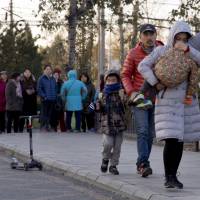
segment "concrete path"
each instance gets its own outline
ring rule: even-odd
[[[136,141],[124,140],[122,146],[122,150],[119,167],[120,176],[114,176],[108,173],[103,175],[100,171],[102,142],[101,139],[101,135],[89,133],[37,133],[33,132],[33,138],[34,154],[36,159],[42,161],[45,166],[60,171],[64,174],[74,177],[111,190],[120,192],[123,195],[131,197],[132,199],[165,200],[173,199],[174,200],[200,200],[200,153],[190,152],[184,152],[183,158],[179,169],[180,173],[179,179],[184,185],[184,190],[168,190],[163,187],[164,179],[164,175],[162,157],[162,147],[154,146],[152,152],[150,161],[153,169],[153,175],[147,178],[140,177],[136,172],[136,167],[135,165],[137,156],[136,147]],[[15,134],[0,134],[0,147],[9,151],[15,152],[19,155],[27,156],[29,153],[29,139],[27,133],[21,133]]]

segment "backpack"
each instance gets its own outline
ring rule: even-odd
[[[186,80],[189,80],[189,83],[192,79],[195,83],[197,78],[196,76],[195,78],[194,72],[191,76],[191,71],[194,70],[198,70],[198,68],[196,64],[189,56],[189,54],[179,50],[173,49],[175,48],[170,48],[170,49],[166,51],[166,53],[162,56],[160,58],[157,62],[154,69],[154,72],[158,80],[164,85],[169,88],[171,88],[175,87]],[[192,76],[194,77],[189,77]]]

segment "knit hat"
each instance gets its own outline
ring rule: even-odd
[[[108,76],[115,75],[120,83],[120,76],[119,71],[114,69],[111,69],[105,72],[104,81],[106,81],[108,77]]]

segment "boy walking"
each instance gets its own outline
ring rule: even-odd
[[[123,139],[123,132],[126,128],[124,116],[125,111],[124,110],[124,106],[121,98],[120,91],[122,88],[121,86],[119,73],[115,70],[109,70],[105,75],[105,85],[102,96],[99,100],[96,105],[97,109],[101,114],[100,121],[101,119],[101,130],[103,134],[103,142],[102,161],[101,170],[103,173],[107,173],[109,162],[110,162],[109,172],[112,174],[117,175],[119,174],[117,167],[119,160],[121,150],[121,146]]]

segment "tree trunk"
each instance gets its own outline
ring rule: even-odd
[[[85,18],[83,18],[81,24],[79,28],[79,40],[77,37],[78,41],[79,48],[78,56],[78,60],[79,60],[78,64],[80,68],[80,73],[86,72],[85,66],[86,68],[86,61],[85,63],[86,57],[85,59],[86,55],[86,25],[87,27],[86,23]]]
[[[133,35],[131,45],[130,49],[131,48],[133,48],[136,44],[137,40],[138,26],[138,20],[139,6],[139,1],[136,1],[134,5],[133,14]]]
[[[104,74],[105,62],[105,18],[104,7],[103,5],[100,9],[100,34],[99,38],[100,36],[99,52],[99,75]]]
[[[70,68],[74,68],[76,63],[76,50],[75,46],[76,42],[76,35],[77,19],[77,0],[70,0],[69,16],[68,18],[69,28],[68,33],[69,49],[69,59],[68,57],[69,62],[69,66]]]
[[[123,26],[123,20],[124,22],[123,17],[123,7],[120,7],[119,10],[119,18],[118,22],[120,34],[120,62],[122,66],[124,62],[124,35],[123,31],[124,33]]]
[[[87,63],[88,69],[87,69],[89,73],[91,73],[92,61],[93,48],[94,40],[94,24],[92,24],[91,27],[89,35],[89,40],[87,46]]]

